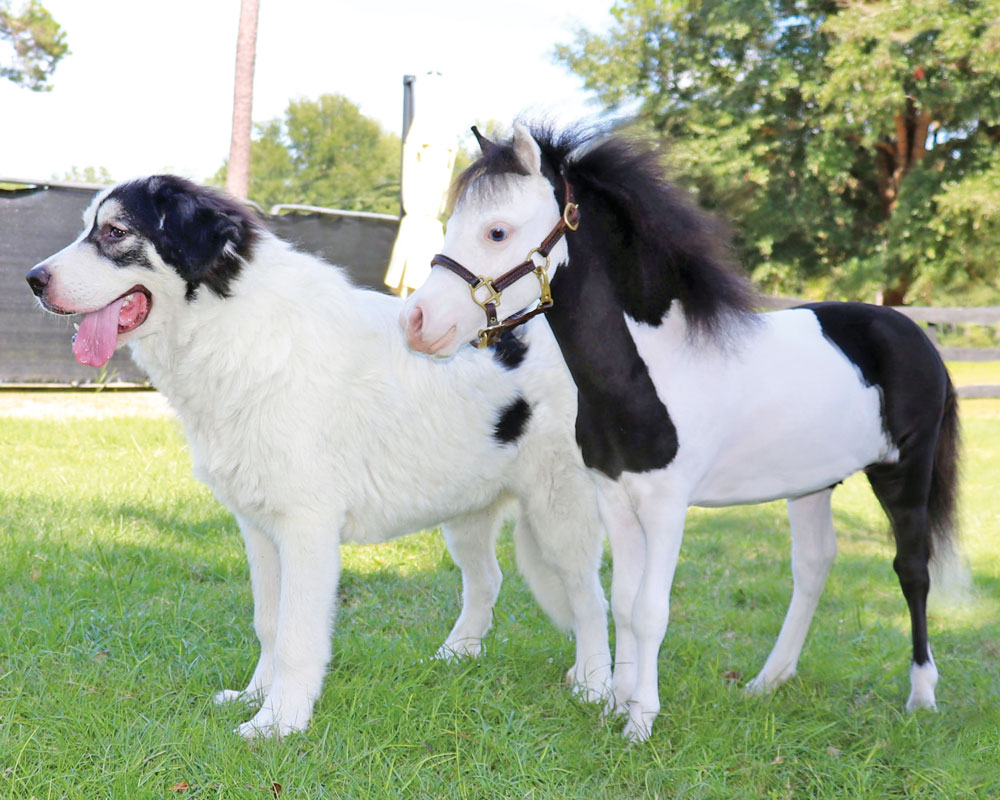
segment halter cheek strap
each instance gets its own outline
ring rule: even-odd
[[[574,231],[579,227],[580,215],[579,206],[573,200],[572,188],[564,175],[566,202],[560,219],[540,245],[529,252],[525,260],[496,278],[492,279],[476,275],[458,262],[443,254],[436,254],[431,261],[431,267],[443,266],[468,283],[473,301],[482,308],[486,316],[486,327],[480,331],[477,346],[481,348],[496,343],[502,333],[522,324],[537,315],[546,312],[553,304],[548,278],[549,256],[550,252],[567,231]],[[533,310],[512,316],[503,322],[499,322],[496,309],[500,304],[502,292],[515,282],[532,273],[536,275],[540,286],[540,302]]]

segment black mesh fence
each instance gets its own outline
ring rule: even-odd
[[[78,364],[71,353],[72,317],[60,318],[40,310],[23,277],[31,267],[75,240],[82,228],[82,215],[97,191],[93,188],[64,185],[32,185],[0,184],[0,384],[76,384],[114,382],[146,382],[146,376],[133,364],[126,350],[119,351],[101,371]],[[383,218],[319,212],[264,216],[265,222],[277,235],[330,262],[344,266],[356,284],[385,292],[383,280],[399,222]]]

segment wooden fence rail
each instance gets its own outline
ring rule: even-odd
[[[943,359],[952,362],[985,362],[1000,361],[1000,348],[988,347],[964,347],[944,346],[937,343],[935,326],[942,324],[1000,325],[1000,306],[982,307],[936,307],[896,306],[894,309],[917,322],[926,323],[929,327],[928,333],[934,341]],[[1000,397],[1000,384],[978,384],[957,387],[959,397]],[[767,309],[791,308],[809,301],[801,299],[766,295],[761,297],[761,305]]]

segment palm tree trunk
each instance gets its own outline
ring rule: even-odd
[[[253,82],[259,0],[241,0],[234,86],[233,121],[229,160],[226,175],[226,190],[238,198],[247,199],[249,192],[250,155],[252,115]]]

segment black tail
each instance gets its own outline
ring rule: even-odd
[[[955,523],[959,473],[960,435],[957,396],[949,377],[947,384],[946,395],[934,458],[928,506],[928,543],[931,555],[935,552],[949,549],[955,534]]]

